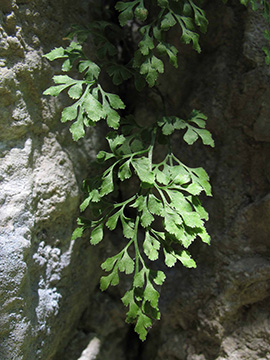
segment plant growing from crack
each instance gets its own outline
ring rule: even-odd
[[[58,59],[63,60],[62,71],[66,73],[75,68],[80,75],[78,80],[66,74],[53,76],[55,85],[45,90],[44,95],[57,96],[65,90],[73,103],[62,111],[61,122],[73,121],[70,130],[75,141],[85,136],[85,127],[95,126],[100,120],[106,120],[107,126],[112,129],[106,136],[109,150],[100,151],[97,156],[97,162],[104,164],[104,171],[95,177],[84,181],[83,186],[86,196],[80,207],[81,213],[90,208],[91,218],[79,217],[78,226],[73,234],[73,239],[80,238],[85,230],[90,229],[90,243],[95,246],[102,241],[105,227],[113,232],[117,226],[121,227],[126,244],[120,252],[104,261],[100,267],[109,274],[101,277],[100,284],[101,291],[118,284],[120,272],[133,276],[130,288],[122,298],[123,304],[128,308],[126,322],[135,324],[135,329],[141,340],[145,340],[148,330],[154,321],[161,317],[158,306],[159,294],[157,288],[165,281],[165,273],[157,268],[160,263],[155,262],[155,270],[150,264],[158,259],[161,253],[166,265],[171,268],[178,260],[187,268],[195,268],[196,264],[187,249],[197,237],[209,245],[210,239],[204,224],[209,218],[198,197],[202,192],[211,197],[211,189],[208,176],[203,168],[190,168],[178,159],[172,151],[171,136],[176,131],[182,132],[184,141],[189,145],[200,139],[204,145],[214,147],[214,142],[210,133],[206,128],[206,116],[194,109],[187,119],[162,114],[151,126],[141,127],[118,95],[106,91],[99,81],[101,71],[108,73],[114,85],[118,86],[126,82],[134,82],[136,88],[139,92],[144,86],[157,87],[159,74],[164,73],[164,55],[176,69],[178,53],[177,47],[167,41],[167,32],[176,26],[181,32],[181,39],[186,44],[191,44],[198,53],[201,51],[198,31],[206,32],[208,22],[201,6],[202,1],[184,0],[117,1],[115,8],[118,12],[120,25],[112,21],[113,9],[107,8],[100,19],[92,22],[87,28],[75,25],[69,36],[70,44],[65,48],[59,46],[44,56],[51,61]],[[120,182],[134,181],[137,176],[138,182],[137,190],[130,196],[121,201],[116,197]],[[262,6],[264,15],[269,23],[270,15],[269,4],[264,0],[251,0],[252,9],[257,10],[258,6]],[[84,51],[84,44],[90,39],[95,50],[96,58],[95,63],[87,57]],[[166,148],[166,154],[162,162],[155,162],[153,155],[158,144]],[[270,63],[270,49],[265,47],[266,62]],[[121,54],[129,52],[134,50],[127,62]],[[265,36],[270,42],[270,33],[266,29]],[[242,4],[248,5],[249,0],[240,0]]]

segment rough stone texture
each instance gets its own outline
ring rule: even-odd
[[[207,201],[210,218],[208,228],[212,236],[212,244],[210,248],[204,245],[194,244],[191,248],[191,252],[197,260],[198,266],[197,270],[173,269],[162,292],[161,307],[163,311],[163,317],[160,323],[155,325],[149,338],[140,351],[140,359],[219,360],[270,359],[269,335],[270,325],[269,311],[270,281],[269,240],[269,109],[269,68],[264,63],[264,56],[260,48],[265,44],[262,33],[264,23],[259,14],[244,10],[234,1],[228,6],[219,5],[219,15],[217,15],[217,5],[212,2],[208,7],[210,26],[208,35],[202,40],[205,51],[199,59],[191,56],[183,67],[189,79],[180,86],[180,94],[185,92],[186,108],[199,108],[209,116],[208,125],[212,132],[216,142],[215,150],[196,148],[196,153],[191,160],[182,149],[181,153],[191,165],[199,166],[202,157],[211,178],[214,198]]]
[[[70,23],[80,19],[85,10],[82,6],[74,8],[71,1],[7,1],[0,1],[0,142],[0,202],[1,206],[0,221],[0,360],[17,359],[50,359],[69,335],[87,304],[90,293],[97,284],[97,252],[93,257],[92,250],[85,243],[75,244],[71,239],[80,199],[79,190],[95,151],[94,133],[87,141],[75,145],[65,127],[59,123],[59,114],[65,100],[59,101],[43,96],[42,92],[49,86],[53,71],[50,64],[41,55],[60,43]],[[79,147],[78,151],[73,151],[74,147]]]
[[[1,295],[0,322],[0,359],[75,360],[79,358],[106,360],[270,360],[270,319],[269,315],[270,279],[269,243],[270,191],[270,130],[269,85],[270,69],[264,63],[262,28],[264,24],[260,15],[247,10],[236,1],[223,5],[221,1],[208,1],[207,13],[210,24],[208,33],[202,37],[203,54],[197,55],[190,49],[179,44],[184,54],[179,72],[170,72],[162,81],[162,87],[173,113],[186,114],[194,107],[208,115],[208,128],[212,131],[216,144],[216,149],[208,149],[199,144],[191,148],[179,145],[179,137],[174,137],[180,156],[189,166],[204,166],[211,176],[214,198],[205,200],[210,216],[208,228],[212,236],[211,248],[198,242],[191,246],[191,251],[198,264],[197,269],[187,270],[179,265],[167,272],[167,281],[162,290],[161,303],[162,320],[154,324],[145,343],[141,344],[130,326],[124,323],[125,311],[120,299],[126,284],[102,294],[96,287],[99,277],[97,250],[92,250],[84,241],[74,244],[70,239],[79,200],[79,184],[85,176],[97,144],[91,136],[88,141],[73,144],[66,128],[58,123],[59,113],[66,99],[56,101],[41,96],[52,74],[51,65],[40,56],[57,44],[69,22],[86,21],[85,8],[79,9],[69,1],[15,1],[1,0],[0,36],[1,76],[0,98],[1,110],[1,183],[0,194],[1,202],[0,279]],[[117,245],[118,237],[117,233],[107,244],[100,257],[105,258]],[[139,106],[146,100],[142,97]]]

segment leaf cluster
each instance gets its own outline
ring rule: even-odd
[[[76,101],[62,111],[61,121],[64,122],[75,120],[70,129],[74,140],[76,141],[85,135],[84,127],[93,126],[102,119],[106,119],[107,125],[116,130],[119,126],[120,116],[116,110],[125,108],[124,104],[118,95],[104,91],[98,81],[100,71],[100,67],[90,60],[86,59],[82,51],[82,46],[71,41],[71,44],[66,50],[61,47],[54,49],[44,56],[51,61],[53,60],[67,57],[70,65],[75,61],[75,54],[73,54],[73,49],[76,49],[76,59],[78,63],[78,70],[83,76],[83,80],[74,79],[67,75],[54,75],[53,80],[56,85],[50,87],[44,91],[44,95],[58,96],[63,91],[68,89],[67,93],[70,98]],[[62,68],[63,71],[69,71],[71,65],[68,66],[64,65],[67,60],[64,61]],[[71,58],[67,56],[71,53]]]
[[[178,28],[182,42],[189,44],[200,54],[199,32],[206,32],[208,22],[199,0],[135,0],[131,1],[118,1],[115,6],[119,19],[119,25],[109,18],[107,9],[100,9],[99,14],[104,17],[92,22],[87,28],[75,25],[68,37],[70,41],[68,47],[57,47],[44,56],[50,61],[62,60],[62,73],[53,77],[54,85],[43,91],[45,95],[58,96],[62,93],[67,94],[73,104],[62,109],[61,122],[73,121],[70,130],[75,141],[85,136],[85,128],[94,126],[103,119],[110,129],[106,137],[108,148],[97,153],[97,161],[103,166],[101,172],[83,182],[85,198],[80,207],[81,212],[86,212],[84,217],[79,217],[78,226],[73,233],[73,240],[81,237],[87,229],[90,233],[90,243],[95,246],[103,240],[105,231],[121,230],[126,241],[122,250],[102,263],[101,267],[107,274],[100,279],[100,287],[102,291],[119,283],[119,274],[123,273],[132,277],[130,289],[122,297],[123,304],[128,308],[126,322],[135,324],[135,330],[144,341],[154,321],[160,319],[159,302],[159,289],[166,277],[160,266],[162,260],[169,269],[178,262],[189,268],[195,268],[196,264],[190,253],[190,245],[198,238],[206,244],[210,244],[210,238],[204,226],[209,217],[199,198],[202,192],[208,196],[212,195],[208,175],[202,167],[191,168],[182,163],[173,153],[170,138],[177,131],[181,131],[185,142],[190,146],[200,139],[204,145],[214,147],[214,142],[210,133],[206,128],[206,116],[194,109],[187,120],[165,114],[159,117],[152,126],[144,127],[138,125],[134,117],[128,113],[124,103],[118,94],[105,91],[101,83],[101,72],[106,71],[115,86],[134,79],[137,91],[147,84],[150,88],[158,85],[158,76],[165,72],[164,55],[174,67],[178,67],[178,50],[175,45],[168,42],[168,32],[174,28]],[[261,6],[265,17],[270,24],[270,8],[267,0],[240,0],[243,5],[250,4],[255,11]],[[119,192],[122,182],[131,182],[138,187],[130,197],[124,195],[120,201]],[[160,163],[154,162],[153,157],[157,144],[165,146],[168,152]],[[90,40],[95,52],[95,61],[89,59],[84,50],[85,44]],[[270,51],[265,46],[266,62],[270,63]],[[264,36],[270,43],[270,35],[267,29]],[[71,71],[77,70],[76,78],[71,75]],[[136,29],[138,36],[133,37]]]
[[[168,31],[176,26],[180,27],[182,41],[187,44],[192,43],[193,47],[197,52],[201,51],[199,43],[199,35],[196,28],[199,28],[202,32],[206,32],[208,23],[204,11],[192,0],[179,1],[171,0],[160,0],[156,1],[156,5],[155,16],[149,16],[150,11],[143,0],[137,0],[133,1],[121,1],[117,2],[115,8],[120,12],[119,19],[121,26],[127,26],[134,18],[138,21],[141,38],[138,43],[138,49],[135,53],[132,63],[133,67],[138,70],[139,74],[143,76],[150,87],[155,86],[159,74],[164,73],[164,63],[161,58],[166,55],[173,66],[177,68],[177,58],[178,50],[174,45],[167,42],[166,37]]]
[[[143,0],[118,1],[115,7],[119,14],[120,26],[109,21],[96,20],[87,28],[75,26],[69,36],[70,42],[69,46],[56,48],[44,56],[49,60],[62,60],[62,74],[53,76],[54,85],[44,91],[45,95],[57,96],[65,91],[73,103],[62,110],[61,122],[73,121],[70,130],[75,141],[85,136],[85,127],[93,126],[101,120],[105,120],[107,124],[112,130],[107,135],[108,149],[100,151],[97,156],[97,161],[104,166],[104,171],[83,183],[85,198],[80,207],[81,212],[88,211],[87,216],[78,218],[78,226],[73,233],[73,240],[81,237],[86,229],[90,231],[90,243],[95,246],[103,240],[106,227],[110,231],[120,228],[127,243],[120,252],[105,260],[101,266],[108,274],[101,277],[100,286],[102,291],[119,283],[119,274],[124,273],[129,276],[133,276],[131,287],[122,298],[123,304],[128,308],[126,321],[135,323],[135,330],[144,341],[153,321],[160,319],[158,286],[162,285],[166,277],[163,271],[159,269],[158,260],[164,260],[166,267],[173,267],[178,260],[184,267],[195,268],[196,264],[187,250],[196,237],[209,245],[210,239],[203,223],[209,218],[198,197],[202,191],[211,196],[211,188],[207,174],[202,168],[188,168],[171,152],[170,137],[177,130],[184,131],[184,141],[190,145],[200,138],[205,145],[215,146],[210,133],[205,129],[207,117],[195,110],[187,120],[165,115],[160,117],[153,126],[143,127],[138,125],[132,115],[121,117],[121,112],[126,108],[119,95],[105,91],[100,83],[101,73],[105,69],[116,86],[134,77],[136,89],[141,89],[147,83],[151,88],[157,83],[158,75],[164,72],[163,54],[167,56],[176,68],[178,51],[175,46],[167,42],[166,35],[172,27],[179,25],[182,40],[187,44],[192,43],[196,51],[200,52],[196,27],[205,33],[207,25],[204,11],[191,0],[180,2],[172,0],[159,0],[150,4],[156,8],[154,17],[150,12]],[[119,56],[119,49],[133,31],[135,24],[139,31],[140,38],[134,43],[137,48],[126,63]],[[134,194],[123,201],[118,200],[118,190],[123,182],[133,181],[137,178],[138,187]],[[163,137],[162,144],[168,147],[168,153],[160,163],[153,163],[153,154],[156,144]],[[84,54],[83,45],[90,38],[96,49],[96,61],[92,61]],[[66,73],[77,68],[78,79]],[[155,271],[148,265],[155,262]]]
[[[210,238],[203,223],[208,219],[208,215],[201,203],[198,196],[202,192],[211,197],[211,188],[207,173],[201,168],[190,168],[183,164],[173,153],[169,153],[162,162],[156,164],[151,160],[157,133],[162,132],[167,135],[165,123],[161,121],[152,128],[133,128],[132,132],[126,131],[125,135],[114,132],[110,132],[107,137],[110,151],[102,151],[97,155],[98,162],[111,163],[102,174],[86,184],[85,189],[87,195],[81,206],[81,212],[94,205],[100,210],[93,215],[92,221],[79,218],[78,227],[74,232],[73,239],[82,236],[83,230],[90,229],[90,244],[95,245],[102,241],[105,227],[112,231],[118,227],[122,228],[123,235],[128,241],[127,245],[117,254],[107,259],[102,265],[102,269],[110,273],[101,278],[100,288],[104,290],[119,283],[119,273],[123,272],[127,275],[133,274],[132,288],[122,298],[124,305],[128,307],[127,322],[136,322],[135,330],[143,341],[146,337],[147,331],[153,321],[160,318],[158,304],[159,294],[155,286],[161,285],[165,278],[165,274],[160,270],[153,271],[145,264],[163,258],[166,265],[171,268],[178,261],[187,268],[195,268],[196,264],[187,249],[198,236],[205,243],[210,244]],[[122,202],[116,202],[108,196],[117,190],[117,183],[129,180],[132,177],[138,177],[140,182],[137,192],[129,198]],[[202,114],[195,112],[190,119],[205,118]],[[131,246],[135,252],[135,262],[130,255]],[[144,233],[142,243],[138,244],[139,234]],[[182,123],[188,126],[190,121],[181,120]],[[135,210],[136,217],[127,216]],[[203,127],[205,119],[198,123]],[[159,227],[162,222],[162,231]]]

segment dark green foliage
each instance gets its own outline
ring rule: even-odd
[[[185,44],[191,44],[198,53],[201,51],[198,31],[206,32],[208,23],[200,1],[153,0],[145,2],[141,0],[116,2],[115,8],[119,13],[119,24],[112,22],[105,11],[100,11],[105,18],[92,22],[88,28],[75,26],[69,36],[70,44],[65,48],[59,47],[44,56],[49,60],[63,59],[62,71],[66,73],[77,68],[78,80],[66,74],[53,76],[54,85],[44,91],[45,95],[57,96],[65,90],[73,103],[62,111],[61,122],[73,121],[70,130],[75,141],[85,136],[85,127],[92,127],[103,118],[111,130],[107,135],[108,148],[99,152],[96,159],[105,169],[93,178],[84,181],[83,188],[86,195],[80,207],[81,212],[89,210],[90,215],[86,218],[80,217],[72,238],[82,237],[85,230],[90,230],[90,243],[97,246],[102,240],[106,229],[113,231],[117,228],[121,229],[126,242],[124,248],[117,254],[104,261],[101,267],[107,274],[100,279],[100,287],[102,291],[119,283],[119,273],[133,276],[130,288],[122,298],[123,304],[128,308],[126,322],[135,324],[135,329],[141,340],[145,340],[148,330],[154,321],[160,318],[158,303],[159,297],[158,286],[162,285],[166,277],[163,271],[157,270],[162,260],[167,267],[173,267],[179,261],[184,267],[195,268],[196,264],[187,250],[197,237],[207,244],[211,242],[205,227],[208,216],[198,197],[202,192],[211,197],[211,188],[208,175],[201,167],[191,168],[182,163],[174,154],[169,140],[175,131],[180,131],[185,142],[190,145],[200,139],[204,145],[215,146],[210,132],[206,128],[206,116],[194,109],[187,120],[174,116],[163,115],[151,126],[145,127],[139,126],[133,116],[123,114],[125,105],[118,95],[105,91],[100,83],[100,75],[103,70],[109,75],[114,85],[134,81],[136,89],[140,90],[147,84],[151,87],[157,86],[159,75],[165,72],[163,55],[167,56],[171,64],[177,69],[178,51],[174,44],[168,43],[166,34],[176,26],[180,31],[180,37]],[[124,201],[117,198],[118,190],[122,183],[129,181],[139,186],[129,198],[124,195]],[[249,2],[255,11],[259,6],[263,6],[264,16],[269,21],[270,16],[269,3],[264,0],[239,0],[246,6]],[[152,157],[158,142],[167,148],[167,154],[161,162],[155,163]],[[95,62],[87,58],[83,49],[85,42],[90,40],[95,50]],[[135,28],[140,38],[129,43]],[[268,48],[264,48],[266,55],[266,62],[270,63],[270,53]],[[148,266],[155,261],[155,271]],[[264,34],[270,42],[269,30]],[[135,52],[130,54],[131,47]]]
[[[74,238],[80,237],[85,229],[90,228],[91,232],[90,242],[94,245],[102,241],[104,227],[112,231],[118,226],[122,228],[123,236],[129,240],[125,248],[102,264],[102,269],[110,273],[101,278],[101,290],[106,290],[109,285],[113,286],[119,284],[119,273],[133,274],[134,278],[132,287],[125,295],[122,300],[129,309],[127,316],[127,322],[136,322],[135,330],[139,333],[140,338],[144,340],[153,319],[160,319],[158,304],[159,294],[155,287],[162,284],[166,276],[162,271],[152,272],[145,263],[145,257],[151,261],[164,258],[165,264],[169,267],[174,266],[177,261],[190,268],[196,267],[195,262],[186,250],[197,236],[205,243],[210,244],[210,238],[204,226],[204,221],[208,219],[208,215],[197,196],[202,192],[211,197],[211,189],[208,176],[202,168],[190,168],[183,164],[173,153],[169,153],[164,160],[159,163],[153,163],[152,157],[157,133],[161,132],[168,137],[173,131],[191,126],[192,120],[203,128],[205,124],[205,117],[197,112],[193,112],[189,120],[185,121],[174,117],[170,124],[175,128],[166,131],[167,118],[163,118],[151,128],[132,127],[132,133],[121,134],[117,132],[110,132],[107,137],[110,152],[101,151],[98,155],[98,161],[110,164],[98,179],[94,179],[95,185],[87,187],[87,196],[81,207],[83,211],[94,202],[101,209],[100,214],[95,220],[83,222],[80,218],[80,225],[74,232]],[[135,176],[139,177],[140,185],[135,194],[123,202],[119,203],[110,201],[108,195],[114,191],[119,180],[123,182]],[[163,218],[163,231],[158,230],[153,224]],[[132,246],[135,250],[135,264],[128,252]],[[139,247],[138,240],[139,231],[144,233],[144,240]],[[136,218],[130,218],[126,215],[133,212],[127,208],[136,209]],[[213,145],[211,135],[207,132],[207,141],[202,137],[204,141]],[[145,142],[142,135],[147,133],[149,143]],[[181,122],[181,126],[177,126],[177,120]],[[186,141],[190,144],[189,137]],[[129,120],[125,119],[125,125]]]

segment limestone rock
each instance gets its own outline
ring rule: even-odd
[[[29,1],[2,1],[0,8],[1,28],[0,53],[1,57],[0,104],[1,109],[0,132],[0,172],[1,176],[0,197],[1,210],[0,215],[0,344],[0,358],[21,360],[42,359],[51,359],[61,344],[67,338],[87,305],[90,294],[97,283],[96,261],[89,247],[83,250],[83,241],[80,245],[71,240],[80,199],[80,182],[87,172],[88,164],[92,161],[95,150],[75,153],[72,148],[77,146],[71,139],[70,135],[58,121],[61,103],[41,95],[50,84],[52,68],[42,56],[49,43],[56,46],[54,33],[35,31],[42,25],[44,29],[53,27],[60,37],[68,25],[65,8],[73,5],[65,1],[58,2],[56,15],[53,1],[26,4]],[[81,149],[92,147],[93,140],[91,138],[81,143]]]

